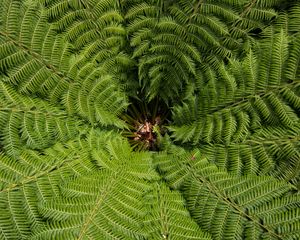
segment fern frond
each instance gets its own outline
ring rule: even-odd
[[[5,150],[8,155],[16,157],[24,144],[27,148],[36,149],[42,149],[48,147],[58,141],[65,141],[75,136],[77,133],[76,125],[80,125],[80,120],[76,123],[60,110],[42,101],[34,101],[27,97],[21,95],[8,86],[2,83],[0,87],[1,98],[0,111],[1,118],[0,116],[1,141],[5,146]]]
[[[170,191],[167,186],[157,184],[145,197],[147,203],[146,207],[147,213],[145,216],[145,229],[147,233],[147,239],[157,239],[161,238],[164,239],[168,238],[177,239],[183,238],[188,239],[211,239],[209,235],[202,232],[200,228],[194,222],[189,220],[189,214],[184,207],[183,203],[183,199],[178,192],[174,191]]]
[[[127,105],[125,97],[120,89],[116,85],[115,81],[113,80],[111,76],[101,76],[99,70],[97,69],[84,76],[84,82],[80,76],[77,82],[73,85],[71,85],[69,89],[63,97],[63,103],[68,110],[72,113],[78,112],[82,117],[87,118],[93,125],[96,121],[105,126],[108,125],[115,125],[122,128],[126,125],[119,119],[117,117],[126,107]],[[82,75],[85,72],[93,69],[91,65],[86,67],[83,72],[78,74]]]
[[[166,179],[171,185],[177,189],[181,187],[187,201],[187,205],[192,215],[202,229],[211,233],[213,237],[217,239],[228,238],[237,239],[251,236],[252,239],[259,239],[262,237],[268,237],[272,239],[285,239],[286,236],[297,238],[299,231],[299,226],[297,227],[299,201],[285,195],[293,189],[290,185],[269,177],[258,177],[250,175],[246,177],[233,177],[219,170],[213,165],[208,163],[206,159],[199,155],[199,152],[184,153],[176,158],[169,157],[171,155],[163,155],[157,159],[157,164],[164,173]],[[286,209],[286,218],[288,220],[284,228],[280,223],[275,213],[272,218],[267,211],[259,213],[259,211],[252,211],[252,209],[268,209],[270,201],[274,209]],[[170,161],[179,165],[169,165]],[[290,228],[295,228],[295,231],[290,232]]]
[[[42,229],[46,226],[38,209],[37,202],[43,202],[50,198],[59,194],[59,183],[63,180],[68,178],[73,175],[80,175],[87,171],[91,171],[93,167],[88,160],[86,151],[82,150],[80,154],[76,148],[71,147],[71,141],[67,149],[59,143],[42,153],[30,150],[22,151],[18,158],[9,158],[1,154],[0,159],[1,176],[0,179],[0,195],[1,217],[0,223],[2,231],[1,233],[3,238],[22,239],[29,238],[36,229]],[[2,216],[6,216],[4,219]]]
[[[61,193],[63,197],[54,199],[41,207],[41,211],[43,215],[51,220],[50,229],[39,231],[33,239],[41,239],[50,236],[70,236],[71,239],[76,238],[95,237],[122,238],[128,239],[132,238],[137,239],[142,239],[144,232],[140,230],[144,212],[142,202],[142,198],[145,192],[152,189],[145,179],[157,179],[157,174],[150,167],[150,159],[148,154],[142,153],[130,154],[130,148],[127,143],[121,140],[113,140],[108,142],[105,148],[93,151],[93,157],[101,167],[101,170],[91,172],[88,176],[70,179],[63,184],[61,188]],[[64,223],[57,225],[57,221],[64,219]],[[102,219],[106,219],[105,223]]]
[[[300,21],[299,12],[300,14],[300,6],[299,4],[295,4],[290,10],[289,15],[289,30],[292,32],[298,33],[299,32],[299,28],[298,28]]]
[[[271,47],[267,46],[268,40],[261,47],[263,50],[270,49],[271,53],[264,53],[258,62],[258,49],[254,54],[252,50],[242,63],[236,61],[232,61],[228,68],[221,65],[217,71],[206,71],[206,81],[198,84],[202,84],[198,87],[200,94],[192,98],[186,103],[189,107],[181,106],[175,106],[175,110],[173,116],[175,125],[170,128],[173,132],[173,137],[180,141],[185,135],[186,137],[184,124],[192,125],[190,129],[196,129],[193,133],[188,134],[188,138],[195,144],[201,142],[214,143],[228,143],[234,141],[240,142],[245,140],[250,133],[250,131],[255,132],[258,126],[267,125],[275,126],[279,124],[285,127],[296,125],[298,121],[298,117],[296,114],[298,110],[298,101],[296,82],[287,83],[283,73],[286,61],[294,59],[294,54],[288,55],[286,37],[282,31],[271,40],[275,44]],[[257,124],[252,127],[249,123],[257,121]],[[282,88],[279,86],[286,86],[286,88]],[[184,115],[178,114],[184,112]]]
[[[0,63],[1,73],[6,73],[5,81],[18,86],[19,91],[26,94],[37,93],[43,96],[58,94],[65,90],[66,85],[70,80],[66,73],[68,69],[68,60],[71,54],[70,52],[71,48],[68,44],[63,44],[61,36],[55,36],[55,33],[46,22],[45,16],[41,13],[37,4],[34,4],[24,9],[23,14],[12,21],[12,25],[20,26],[16,35],[10,34],[9,25],[2,25],[0,29],[2,52],[3,56]],[[60,88],[54,87],[59,85]],[[18,7],[24,8],[22,5]],[[53,98],[54,101],[58,98]],[[13,44],[13,49],[11,44]]]
[[[288,60],[286,68],[284,73],[286,78],[293,81],[295,79],[299,78],[300,71],[299,69],[299,65],[300,61],[299,56],[300,36],[300,34],[298,34],[298,36],[294,39],[292,47]]]

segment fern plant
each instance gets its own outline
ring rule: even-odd
[[[1,0],[0,6],[0,239],[218,239],[277,239],[287,240],[300,238],[300,33],[300,1],[266,0],[191,0],[23,0]]]

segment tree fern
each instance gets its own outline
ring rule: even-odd
[[[300,174],[300,84],[300,64],[299,1],[265,0],[196,0],[145,0],[1,0],[0,6],[0,239],[227,239],[300,239]]]

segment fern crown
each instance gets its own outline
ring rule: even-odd
[[[123,0],[0,0],[0,240],[39,239],[85,240],[90,239],[147,239],[262,240],[300,240],[300,4],[298,0]]]

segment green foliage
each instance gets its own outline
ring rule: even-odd
[[[158,166],[171,186],[182,191],[187,203],[188,208],[191,214],[202,229],[211,233],[214,239],[296,239],[300,237],[299,226],[299,195],[290,195],[293,186],[283,181],[278,181],[273,178],[264,176],[246,176],[236,177],[218,169],[215,164],[210,164],[205,157],[201,156],[197,150],[196,152],[180,154],[179,156],[169,155],[160,155],[157,160]]]
[[[248,240],[269,239],[300,239],[300,30],[300,1],[266,0],[76,0],[0,0],[0,239],[244,239]],[[133,151],[124,133],[132,129],[134,135],[136,122],[147,121],[149,117],[158,122],[155,129],[160,152]],[[129,99],[143,102],[141,112],[137,111],[131,116]],[[142,116],[144,110],[157,100],[154,116]]]

